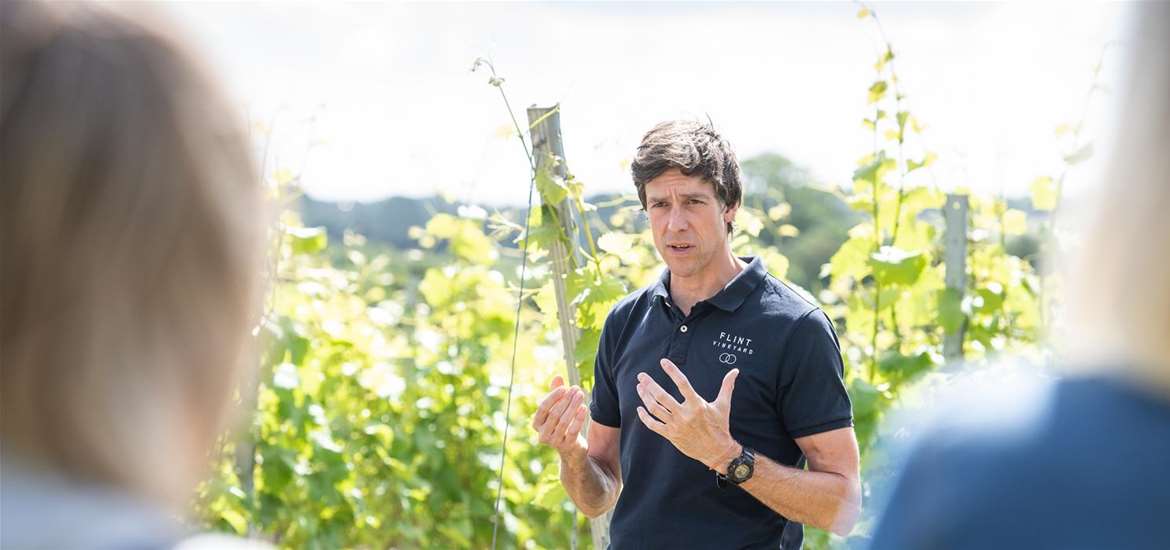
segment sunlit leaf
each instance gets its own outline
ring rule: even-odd
[[[1049,177],[1046,176],[1035,179],[1030,186],[1031,198],[1033,208],[1040,210],[1053,210],[1057,207],[1058,196],[1056,183]]]
[[[884,282],[906,285],[911,285],[916,281],[926,264],[926,260],[921,252],[913,252],[902,250],[892,246],[885,246],[870,256],[869,263],[878,279]]]
[[[868,96],[868,103],[872,104],[876,103],[883,98],[888,88],[888,84],[885,80],[880,80],[875,82],[870,86]]]
[[[324,227],[305,228],[307,227],[295,227],[286,229],[286,233],[289,235],[294,253],[301,254],[312,254],[325,249],[328,241]]]
[[[1004,213],[1003,224],[1003,230],[1006,235],[1017,235],[1024,234],[1027,230],[1027,217],[1025,212],[1015,209],[1009,209]]]
[[[965,316],[962,310],[962,293],[955,289],[948,288],[938,292],[938,298],[939,324],[943,328],[945,333],[950,334],[957,333],[962,326]]]
[[[768,217],[773,221],[777,221],[790,215],[791,211],[791,204],[784,202],[776,205],[770,208],[767,213]]]

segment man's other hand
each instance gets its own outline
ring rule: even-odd
[[[721,473],[732,459],[739,454],[741,448],[730,435],[729,422],[732,394],[739,371],[735,368],[725,375],[719,393],[713,402],[708,402],[696,393],[686,377],[669,359],[664,358],[659,362],[662,368],[677,386],[683,399],[681,404],[645,373],[638,373],[637,391],[644,405],[637,408],[637,413],[641,421],[651,430],[667,439],[682,453]]]
[[[579,454],[583,456],[588,447],[580,435],[581,429],[588,416],[588,412],[584,402],[585,394],[578,386],[565,387],[563,378],[557,375],[552,381],[549,393],[545,395],[533,417],[532,426],[538,433],[540,443],[553,447],[564,459]]]

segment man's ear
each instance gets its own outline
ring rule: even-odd
[[[722,217],[725,223],[733,223],[740,204],[736,203],[736,205],[726,206]]]

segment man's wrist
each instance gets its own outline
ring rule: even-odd
[[[562,450],[558,449],[559,456],[562,462],[569,465],[579,465],[584,463],[588,456],[588,450],[586,446],[582,444],[577,444],[566,450]]]
[[[708,466],[711,469],[722,475],[727,475],[727,468],[731,461],[742,453],[744,447],[732,439],[727,449],[713,460]]]

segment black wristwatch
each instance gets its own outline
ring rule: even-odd
[[[752,477],[754,470],[754,454],[751,449],[744,446],[740,455],[735,458],[729,463],[726,475],[717,473],[717,484],[721,486],[727,482],[737,485],[742,484]]]

